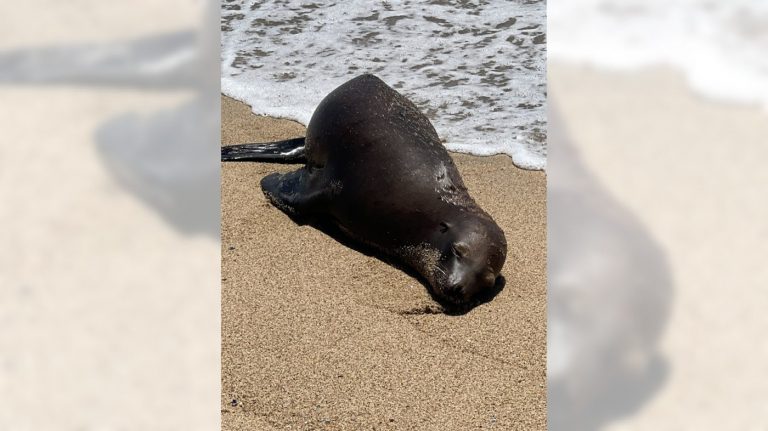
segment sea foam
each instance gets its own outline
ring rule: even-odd
[[[768,10],[768,2],[760,0],[551,0],[548,9],[550,24],[548,54],[551,59],[588,63],[607,69],[629,70],[658,65],[669,66],[682,72],[693,90],[700,94],[717,100],[762,106],[768,113]]]
[[[222,7],[222,93],[251,105],[255,113],[291,119],[307,124],[317,104],[335,87],[360,74],[373,73],[414,102],[431,120],[448,149],[477,155],[508,154],[516,165],[528,169],[544,169],[546,164],[545,2],[539,0],[514,2],[496,0],[452,2],[444,1],[350,1],[324,4],[293,0],[270,0],[245,3],[224,0]]]

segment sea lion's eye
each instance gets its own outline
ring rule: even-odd
[[[466,256],[469,250],[467,245],[463,243],[456,243],[452,245],[452,251],[454,255],[460,258],[461,258]]]
[[[440,232],[443,233],[447,232],[449,228],[448,224],[444,222],[441,222],[440,225]]]

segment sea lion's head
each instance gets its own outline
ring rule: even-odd
[[[489,217],[474,216],[472,217],[465,216],[454,222],[446,221],[440,223],[440,242],[441,254],[432,279],[434,292],[441,301],[454,306],[466,306],[494,293],[501,270],[506,258],[507,246],[503,230]]]

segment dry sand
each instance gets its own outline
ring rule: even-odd
[[[347,247],[313,227],[298,225],[264,199],[258,181],[268,173],[296,169],[291,165],[244,163],[222,164],[222,423],[225,430],[317,429],[332,430],[392,429],[447,430],[488,429],[544,430],[546,426],[545,354],[546,344],[546,178],[543,172],[519,170],[506,155],[483,158],[452,154],[470,192],[505,230],[510,248],[503,273],[507,280],[506,288],[492,301],[462,316],[417,313],[434,303],[420,282],[381,261]],[[254,116],[246,105],[224,97],[222,101],[222,141],[223,145],[284,139],[304,135],[304,127],[294,122]]]

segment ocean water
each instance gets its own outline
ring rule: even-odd
[[[517,166],[528,169],[544,169],[546,165],[546,105],[546,3],[542,0],[505,1],[501,0],[352,1],[320,2],[293,0],[238,1],[222,0],[222,93],[251,105],[255,113],[293,119],[307,125],[317,104],[335,87],[360,74],[373,73],[414,102],[430,119],[449,150],[479,155],[508,154]]]
[[[762,0],[550,0],[548,12],[550,26],[548,54],[552,59],[586,63],[609,69],[634,70],[644,67],[662,65],[671,67],[683,73],[692,89],[702,96],[726,102],[760,106],[768,113],[768,1]]]

